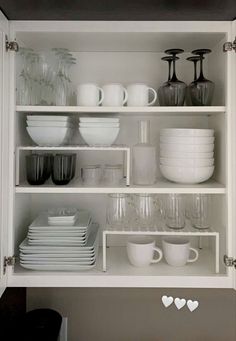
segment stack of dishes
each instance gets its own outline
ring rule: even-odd
[[[209,179],[213,175],[214,169],[214,129],[162,129],[160,136],[160,169],[163,176],[168,180],[179,183],[194,184],[203,182]]]
[[[120,128],[119,118],[101,117],[81,117],[79,124],[79,131],[83,139],[88,145],[93,146],[109,146],[113,144],[117,138],[118,134],[119,134]]]
[[[89,270],[95,266],[98,250],[98,225],[91,222],[91,215],[86,211],[64,210],[66,214],[64,216],[56,210],[53,212],[44,212],[37,217],[29,227],[27,238],[20,244],[20,265],[25,268],[35,270],[55,270],[70,271]]]
[[[31,138],[37,145],[42,146],[58,146],[63,145],[69,143],[72,136],[73,130],[73,123],[72,119],[68,116],[43,115],[27,115],[27,122],[26,120],[27,125],[26,129]]]

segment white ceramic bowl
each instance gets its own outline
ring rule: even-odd
[[[68,128],[56,127],[42,127],[44,128],[38,127],[26,127],[27,131],[31,138],[37,145],[42,146],[59,146],[64,144],[72,134],[72,129]]]
[[[27,120],[32,121],[60,121],[64,122],[71,121],[71,117],[69,116],[52,115],[27,115]]]
[[[199,159],[194,158],[192,159],[190,158],[186,159],[178,158],[160,158],[160,162],[162,165],[173,166],[192,167],[202,167],[213,166],[214,164],[214,160],[213,158],[209,159],[203,159],[197,158]]]
[[[190,152],[205,153],[212,152],[214,149],[214,144],[205,144],[201,145],[187,144],[166,144],[162,143],[160,144],[160,148],[162,151],[183,152]]]
[[[113,128],[109,127],[103,128],[85,128],[79,127],[79,131],[83,139],[87,144],[92,146],[95,145],[100,145],[109,146],[113,144],[117,138],[120,128]]]
[[[119,129],[120,124],[118,123],[109,123],[106,122],[102,123],[79,123],[79,127],[90,128],[105,128],[107,127],[116,128],[118,127]]]
[[[180,167],[182,166],[176,167],[178,166],[174,167],[164,165],[160,165],[160,169],[162,174],[165,178],[169,180],[177,183],[190,184],[195,184],[203,182],[208,180],[213,174],[214,170],[214,166],[206,167]]]
[[[161,143],[174,144],[190,144],[194,145],[210,144],[214,143],[214,137],[182,137],[164,136],[160,136],[160,141]]]
[[[169,128],[171,129],[162,129],[160,133],[161,136],[173,136],[178,137],[176,136],[182,137],[180,136],[187,137],[212,137],[214,134],[214,130],[212,129],[173,129]]]
[[[73,125],[73,124],[69,122],[65,121],[41,121],[33,120],[31,121],[27,120],[27,126],[30,127],[66,127],[64,128],[71,127],[72,129]]]
[[[199,152],[201,153],[195,152],[182,152],[170,151],[166,151],[160,150],[160,157],[164,158],[168,158],[168,159],[172,158],[177,159],[181,158],[182,159],[212,159],[214,156],[214,152]]]
[[[119,118],[117,117],[112,118],[114,117],[80,117],[80,119],[79,119],[81,123],[105,123],[103,122],[112,123],[119,123]]]

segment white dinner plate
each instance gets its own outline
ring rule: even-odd
[[[77,257],[79,256],[73,257],[61,257],[61,254],[60,257],[50,257],[52,256],[46,257],[39,257],[41,256],[35,257],[27,256],[20,254],[20,260],[25,262],[30,261],[40,261],[44,262],[45,261],[49,261],[54,262],[52,261],[59,262],[75,262],[73,261],[82,262],[89,262],[94,261],[95,257],[95,255],[94,255],[90,257]]]
[[[22,267],[23,267],[30,270],[43,271],[82,271],[89,270],[95,267],[96,263],[96,261],[94,264],[90,265],[36,265],[22,264],[20,263]]]

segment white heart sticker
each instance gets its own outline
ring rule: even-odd
[[[178,310],[179,310],[185,306],[186,302],[186,300],[185,299],[175,298],[174,302]]]
[[[163,297],[162,295],[162,301],[163,305],[167,308],[168,307],[172,304],[174,300],[173,297],[169,296],[168,298],[165,294]]]
[[[192,312],[198,308],[199,304],[199,302],[197,301],[188,300],[187,303],[187,305],[190,311]]]

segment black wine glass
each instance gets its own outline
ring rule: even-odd
[[[203,61],[204,57],[202,57],[206,54],[208,54],[212,51],[209,49],[198,49],[193,51],[192,52],[192,53],[199,56],[200,60],[200,72],[199,76],[195,81],[191,83],[189,87],[192,104],[196,106],[207,106],[211,105],[213,97],[214,91],[214,83],[211,81],[205,78],[203,74]]]
[[[168,80],[165,82],[163,84],[158,90],[158,96],[159,102],[161,106],[168,106],[169,101],[168,94],[170,93],[169,88],[171,86],[169,82],[170,82],[171,76],[171,64],[173,60],[173,57],[171,56],[164,56],[166,57],[162,57],[161,59],[168,62]],[[179,59],[178,57],[175,58]]]

